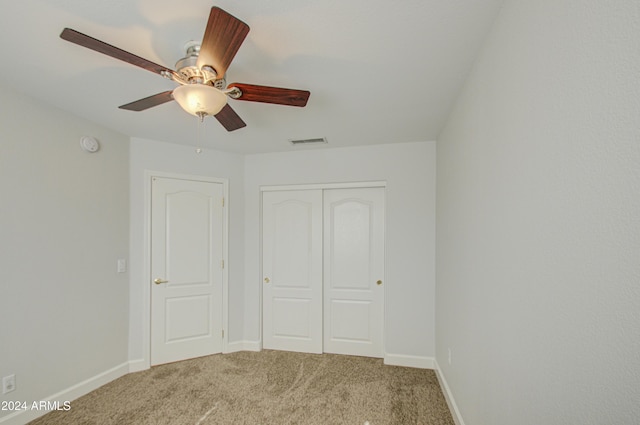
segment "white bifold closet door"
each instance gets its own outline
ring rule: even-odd
[[[324,191],[324,236],[323,240],[324,260],[324,352],[375,357],[383,357],[384,267],[384,188],[359,188],[357,189],[334,189]]]
[[[322,353],[322,243],[322,190],[302,191],[264,192],[263,198],[263,348],[313,353]]]
[[[384,267],[384,188],[356,188],[263,192],[263,348],[316,353],[322,352],[379,357],[383,357]]]

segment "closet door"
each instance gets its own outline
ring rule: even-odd
[[[359,188],[357,189],[332,189],[324,191],[324,352],[375,357],[383,357],[384,267],[384,188]]]
[[[265,349],[272,349],[313,353],[322,353],[322,190],[305,190],[299,191],[263,192],[263,262],[263,345]]]

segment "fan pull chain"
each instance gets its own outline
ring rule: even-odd
[[[197,147],[195,151],[198,155],[202,153],[202,140],[204,132],[204,119],[206,115],[202,112],[197,112],[198,118],[197,139]]]

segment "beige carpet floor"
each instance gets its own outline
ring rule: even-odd
[[[85,425],[120,424],[152,425],[167,424],[212,425],[217,424],[285,425],[289,424],[320,425],[334,424],[375,425],[454,425],[434,371],[383,365],[381,359],[324,354],[318,355],[265,350],[261,352],[243,352],[205,357],[154,367],[149,370],[126,375],[72,402],[70,411],[54,411],[31,422],[30,425],[71,424]]]

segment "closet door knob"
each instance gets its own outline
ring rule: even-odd
[[[382,280],[377,280],[376,284],[379,286],[382,285]]]
[[[160,278],[156,278],[155,280],[154,278],[154,283],[157,284],[167,283],[169,281]]]
[[[267,277],[265,277],[264,280],[265,283],[270,283],[270,279]]]

